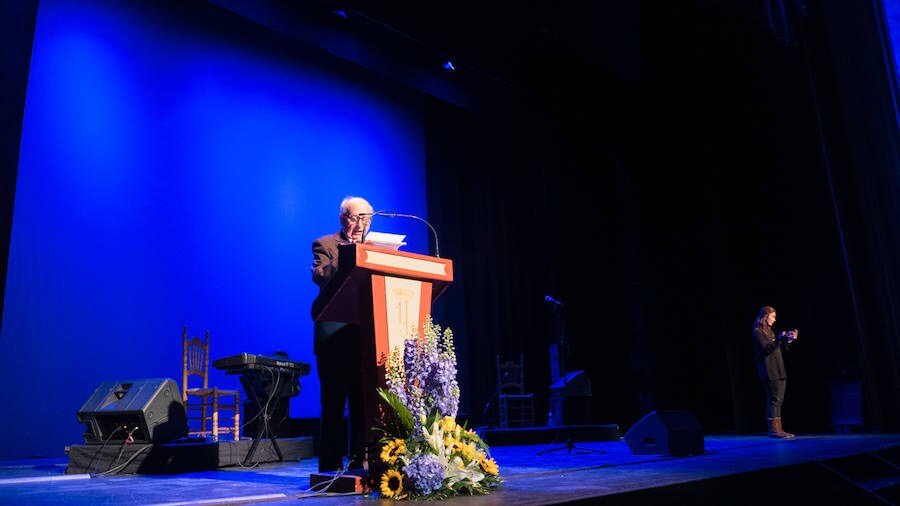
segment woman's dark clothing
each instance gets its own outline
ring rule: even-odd
[[[758,375],[765,388],[767,399],[767,418],[773,418],[780,417],[785,393],[787,376],[782,351],[788,349],[790,345],[783,339],[778,339],[772,329],[766,326],[761,326],[753,329],[753,343]]]

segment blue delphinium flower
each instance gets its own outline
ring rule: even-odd
[[[445,352],[440,355],[435,368],[435,383],[432,395],[436,401],[437,407],[441,413],[447,416],[455,417],[458,409],[459,395],[459,387],[456,379],[457,371],[455,363],[455,358]]]
[[[423,364],[422,356],[418,338],[414,337],[406,340],[404,350],[404,363],[405,385],[403,385],[404,395],[400,396],[405,400],[405,404],[415,420],[415,434],[421,434],[420,416],[427,414],[428,406],[426,406],[426,395],[424,390],[422,377],[423,371],[427,371]]]
[[[444,468],[438,460],[436,456],[432,454],[425,454],[414,457],[405,468],[406,474],[412,485],[417,491],[423,495],[427,495],[441,488],[445,474]]]

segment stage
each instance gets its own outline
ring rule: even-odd
[[[600,504],[624,505],[653,504],[823,504],[897,504],[900,500],[900,434],[836,434],[802,435],[790,440],[770,439],[764,434],[742,435],[703,435],[704,452],[700,455],[636,454],[624,439],[601,441],[579,441],[513,445],[494,445],[491,449],[506,482],[491,495],[449,499],[444,504],[503,505]],[[306,503],[326,505],[351,504],[370,504],[373,499],[358,495],[319,494],[309,489],[309,477],[317,470],[317,459],[261,463],[255,466],[229,465],[218,469],[176,474],[89,474],[67,473],[69,458],[0,461],[0,503],[30,505],[66,504],[99,506],[104,505],[252,504],[305,499]]]

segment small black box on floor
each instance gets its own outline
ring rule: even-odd
[[[330,472],[314,473],[310,474],[310,490],[319,493],[323,492],[336,493],[364,493],[371,492],[372,490],[368,474],[365,470],[352,470],[344,473]]]
[[[87,431],[83,436],[85,443],[104,443],[126,441],[133,443],[163,443],[186,436],[188,432],[186,416],[179,388],[174,380],[165,378],[105,381],[99,385],[77,413],[77,420],[87,425]]]
[[[691,412],[686,410],[673,410],[669,411],[653,411],[633,425],[624,438],[633,454],[650,454],[697,455],[704,453],[704,443],[703,434],[699,422]]]

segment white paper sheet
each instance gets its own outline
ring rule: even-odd
[[[407,235],[378,232],[376,231],[370,231],[366,234],[365,243],[380,247],[388,248],[396,250],[407,244],[404,240]]]

